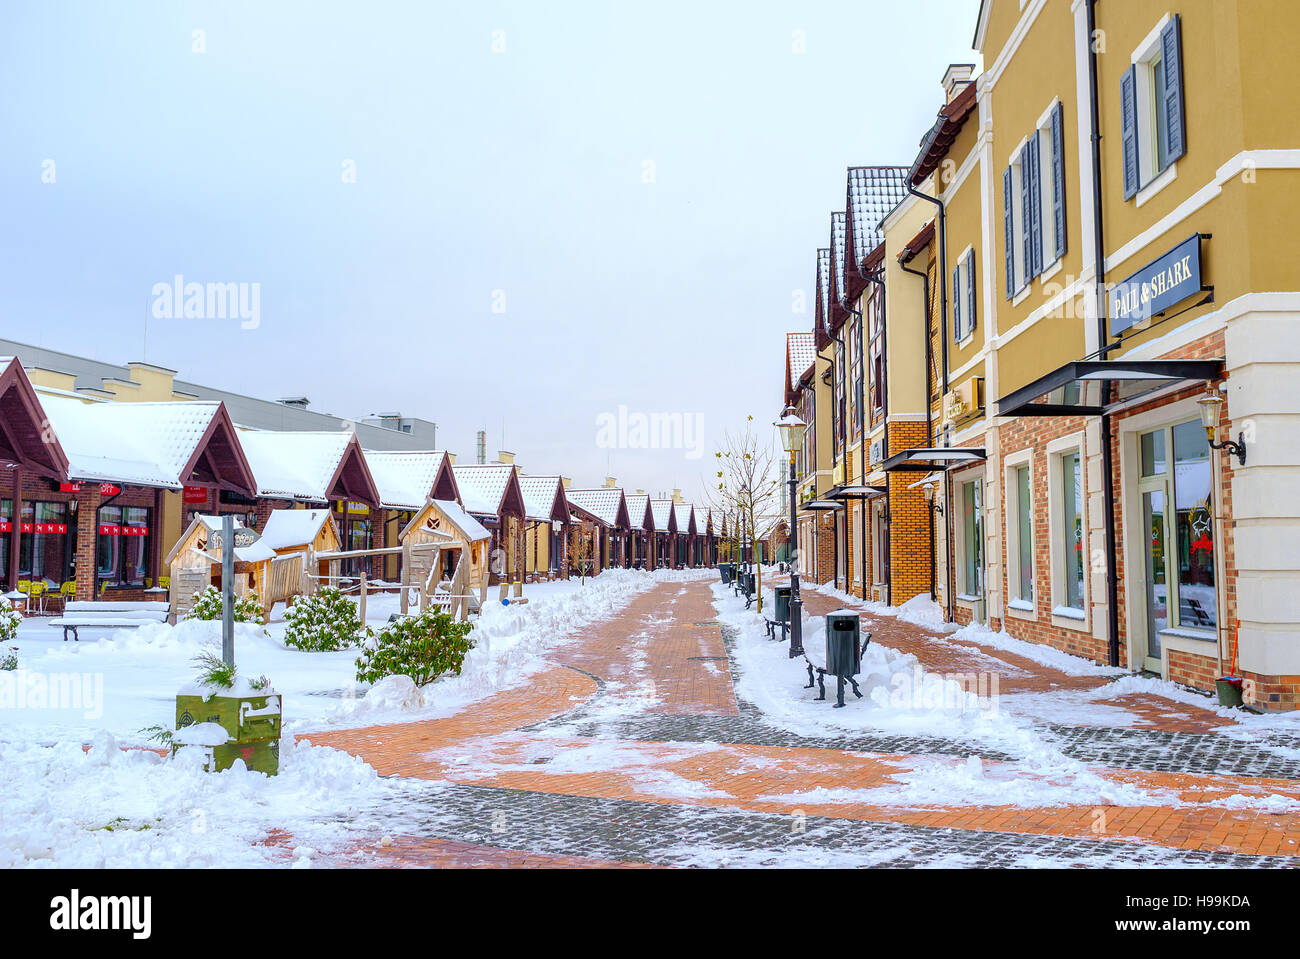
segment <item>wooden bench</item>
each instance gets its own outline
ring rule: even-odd
[[[49,625],[63,628],[65,643],[70,632],[74,641],[79,641],[78,629],[83,627],[106,628],[133,628],[154,623],[166,622],[169,611],[168,602],[145,601],[111,602],[73,601],[67,604],[62,615],[49,621]]]

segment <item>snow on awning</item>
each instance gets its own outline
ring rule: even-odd
[[[887,491],[886,486],[870,485],[846,485],[846,486],[834,488],[825,494],[828,499],[846,500],[853,499],[867,499],[885,495]]]
[[[931,472],[952,469],[983,461],[987,458],[983,448],[955,447],[941,447],[939,448],[914,448],[905,450],[885,460],[881,467],[883,472]]]
[[[814,499],[799,505],[800,510],[804,512],[829,511],[840,510],[845,508],[846,504],[842,502],[838,502],[827,500]]]
[[[1130,404],[1157,390],[1184,383],[1219,379],[1225,362],[1221,359],[1132,361],[1120,360],[1073,361],[1013,392],[998,402],[998,414],[1005,416],[1063,416],[1102,415],[1119,407]]]

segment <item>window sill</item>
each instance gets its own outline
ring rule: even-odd
[[[1013,610],[1031,612],[1034,610],[1034,603],[1016,598],[1018,599],[1013,599],[1008,602],[1008,609]]]
[[[1046,283],[1049,280],[1063,269],[1063,257],[1057,257],[1048,267],[1041,272],[1037,278],[1040,284]]]
[[[1205,642],[1217,642],[1217,633],[1212,631],[1193,629],[1182,627],[1180,628],[1171,628],[1159,631],[1159,636],[1181,639],[1186,639]]]
[[[1011,298],[1011,307],[1017,307],[1027,299],[1031,291],[1031,284],[1027,283]]]
[[[1051,612],[1052,625],[1059,628],[1081,631],[1086,631],[1090,629],[1086,611],[1071,607],[1054,607]]]
[[[1148,202],[1177,177],[1177,162],[1175,161],[1138,191],[1136,195],[1136,207],[1139,208]]]
[[[967,605],[972,605],[982,601],[983,597],[978,595],[958,594],[956,598],[960,602]]]
[[[1037,612],[1035,604],[1017,599],[1012,599],[1007,605],[1006,611],[1008,616],[1015,619],[1033,621],[1037,621]]]

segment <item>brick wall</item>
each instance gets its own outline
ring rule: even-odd
[[[889,560],[888,572],[890,601],[895,605],[900,605],[920,594],[930,595],[931,589],[932,557],[930,535],[931,508],[921,489],[908,489],[925,474],[897,471],[888,474]],[[888,449],[891,455],[909,448],[926,446],[929,441],[925,422],[890,422],[887,427]]]

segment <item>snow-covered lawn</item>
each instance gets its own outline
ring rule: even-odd
[[[403,784],[379,778],[366,763],[338,750],[282,741],[280,774],[274,778],[236,768],[217,775],[202,772],[184,749],[174,758],[120,746],[147,744],[146,727],[174,725],[176,692],[195,678],[194,656],[202,649],[220,646],[219,624],[195,622],[84,634],[81,643],[63,642],[61,631],[34,617],[24,622],[17,638],[20,669],[0,672],[0,865],[121,866],[253,866],[272,860],[309,864],[314,849],[345,845],[351,835],[378,830],[380,805],[402,799]],[[613,614],[657,581],[695,578],[704,572],[648,573],[617,570],[583,582],[575,580],[526,587],[527,605],[489,603],[471,633],[475,643],[460,676],[441,679],[413,695],[394,695],[394,683],[377,684],[373,698],[355,682],[355,650],[312,654],[284,646],[283,609],[277,608],[268,627],[241,623],[236,634],[236,663],[245,679],[266,675],[282,698],[286,733],[442,716],[514,683],[545,666],[544,653],[575,638],[584,625]],[[367,623],[380,627],[398,607],[395,594],[370,597]],[[262,843],[271,828],[293,833],[287,850]]]

